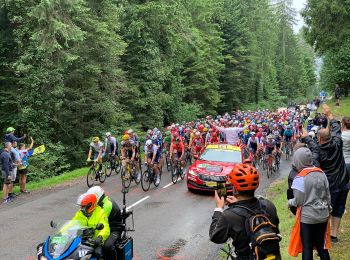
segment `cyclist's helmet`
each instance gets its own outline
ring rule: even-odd
[[[269,139],[273,139],[273,136],[271,134],[266,137]]]
[[[195,135],[196,137],[200,137],[200,132],[198,131],[196,131]]]
[[[256,133],[255,132],[251,132],[252,137],[254,135],[255,137]]]
[[[166,131],[165,133],[165,137],[166,135],[167,137],[171,135],[171,132],[170,131]]]
[[[93,212],[97,205],[97,196],[94,194],[90,194],[86,193],[81,195],[80,195],[78,199],[77,204],[81,207],[81,211],[82,211],[84,215],[91,215],[92,211]]]
[[[105,135],[107,136],[105,137],[110,137],[111,135],[110,131],[109,133],[108,131]]]
[[[134,134],[133,133],[133,129],[130,129],[126,132],[130,135]]]
[[[95,187],[91,187],[86,193],[87,194],[95,194],[97,198],[98,203],[104,193],[104,190],[99,186],[93,186]]]
[[[254,167],[249,164],[236,164],[230,174],[228,174],[228,180],[234,187],[236,191],[246,191],[255,190],[258,188],[259,184],[259,175],[257,171]]]
[[[175,142],[180,142],[181,141],[180,137],[176,137],[175,140]]]
[[[93,143],[95,143],[99,142],[100,138],[99,140],[99,137],[93,137],[92,140]]]
[[[286,129],[291,129],[291,127],[292,126],[288,125],[287,124]]]
[[[204,126],[203,125],[199,125],[198,127],[198,131],[203,132],[204,128]]]
[[[158,138],[158,136],[157,135],[153,135],[151,138],[152,141],[156,141]]]
[[[122,141],[126,141],[129,140],[130,136],[128,134],[124,134],[122,137]]]
[[[150,139],[146,141],[145,145],[148,146],[153,145],[152,139],[151,141]]]
[[[267,136],[267,132],[263,132],[262,134],[263,136]]]
[[[208,132],[208,128],[205,127],[203,130],[205,133]]]

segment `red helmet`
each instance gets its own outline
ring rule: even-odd
[[[230,174],[228,174],[228,181],[233,184],[234,187],[236,191],[246,191],[255,190],[258,188],[259,184],[259,175],[256,169],[252,166],[248,164],[236,164]]]
[[[97,205],[97,196],[94,194],[86,194],[88,193],[81,195],[78,200],[78,204],[81,208],[84,213],[90,214],[93,212]]]
[[[204,127],[203,125],[199,125],[198,128],[198,129],[201,133],[202,131],[203,133]]]
[[[217,132],[213,132],[212,136],[215,137],[217,137]]]

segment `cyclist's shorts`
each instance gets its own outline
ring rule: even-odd
[[[179,152],[174,153],[177,158],[180,158],[182,155],[182,151],[177,151]]]
[[[276,141],[276,147],[277,149],[281,148],[281,143],[279,142],[277,143]]]
[[[111,153],[114,149],[114,144],[111,144],[108,152]],[[118,152],[119,148],[118,150],[118,144],[115,152],[116,157],[117,156],[119,156],[119,150]]]
[[[161,156],[161,154],[157,152],[156,159],[155,157],[154,163],[158,164],[160,160]],[[147,158],[152,159],[153,157],[153,153],[148,153],[147,156]]]
[[[288,142],[290,142],[292,138],[292,136],[287,136],[286,134],[285,139],[285,141]]]
[[[250,143],[250,148],[254,154],[255,152],[256,154],[257,148],[257,144],[255,143]]]
[[[266,155],[271,155],[274,149],[275,148],[272,148],[266,147]]]
[[[98,153],[94,153],[94,158],[93,156],[94,160],[97,160],[98,156],[99,153],[97,152]],[[101,155],[102,159],[106,158],[105,157],[105,152],[102,152]]]

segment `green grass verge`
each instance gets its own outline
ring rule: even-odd
[[[70,172],[64,173],[60,175],[56,176],[36,182],[31,182],[27,183],[26,188],[27,189],[31,191],[34,190],[38,190],[40,189],[53,187],[63,183],[77,179],[87,174],[88,169],[86,166],[85,168],[77,169]],[[18,182],[17,184],[16,182],[14,189],[15,193],[19,192]],[[0,192],[1,197],[2,196],[2,192]]]
[[[289,239],[290,233],[294,224],[295,218],[293,214],[288,210],[287,205],[286,190],[288,186],[286,178],[285,180],[274,182],[270,187],[267,192],[267,198],[271,200],[275,205],[277,209],[278,214],[280,221],[280,231],[283,238],[281,242],[281,247],[282,259],[301,259],[301,253],[298,258],[290,257],[288,254],[288,249]],[[347,205],[346,207],[347,213],[343,216],[341,226],[341,231],[339,235],[340,242],[334,245],[332,245],[332,249],[330,250],[331,258],[337,260],[348,259],[350,255],[349,251],[350,239],[350,218],[349,214],[350,210],[350,197],[348,197]]]
[[[340,106],[335,106],[335,100],[332,100],[334,99],[328,101],[327,104],[330,108],[334,116],[339,120],[340,120],[345,116],[350,116],[350,97],[347,98],[343,97],[342,97],[340,101]],[[321,105],[318,111],[320,112],[324,111],[322,109],[322,106]]]

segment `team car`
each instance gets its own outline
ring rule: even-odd
[[[227,190],[232,190],[232,185],[226,181],[226,177],[231,171],[235,165],[244,162],[244,154],[240,146],[236,146],[227,144],[211,144],[207,145],[205,149],[198,159],[189,167],[186,173],[187,181],[187,186],[189,190],[215,190],[218,182],[222,183],[226,183],[225,185]]]

